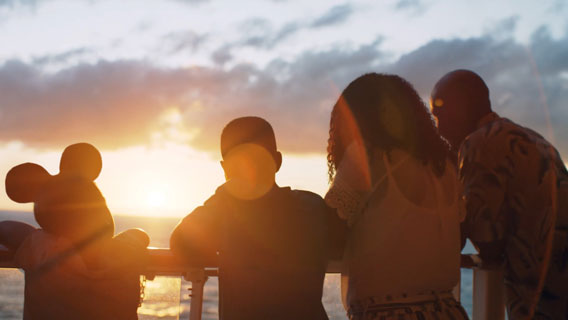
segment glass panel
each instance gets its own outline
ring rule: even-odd
[[[202,312],[202,320],[216,320],[219,318],[218,311],[218,277],[209,277],[205,284],[203,297]],[[181,312],[180,319],[189,319],[190,303],[190,295],[191,282],[183,280],[182,282],[181,297],[181,305],[180,303]]]
[[[346,312],[343,306],[341,298],[341,291],[340,286],[341,274],[326,274],[324,284],[322,301],[325,309],[328,315],[329,319],[346,319]]]
[[[472,317],[473,303],[472,292],[473,294],[473,270],[469,269],[461,269],[461,303],[470,318]],[[470,240],[467,240],[466,244],[462,251],[462,254],[477,254],[477,252]]]
[[[11,320],[19,320],[23,318],[24,287],[24,274],[18,269],[0,269],[0,319]]]
[[[144,285],[143,302],[141,306],[138,310],[139,320],[152,320],[156,319],[165,320],[178,320],[180,312],[181,312],[180,301],[181,277],[157,276],[152,280],[143,280],[143,276],[141,281]]]

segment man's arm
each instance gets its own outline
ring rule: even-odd
[[[216,261],[220,240],[221,232],[220,228],[221,222],[215,211],[208,207],[204,206],[197,208],[190,214],[183,219],[175,228],[170,237],[170,247],[173,253],[177,255],[185,258],[196,264],[209,264]]]
[[[500,160],[498,155],[484,148],[495,141],[473,139],[473,141],[466,141],[460,150],[460,163],[459,174],[463,187],[463,196],[467,213],[462,226],[463,235],[471,240],[478,250],[481,258],[489,262],[499,262],[503,257],[507,229],[510,223],[507,210],[503,210],[507,185],[506,175],[509,168],[499,164]]]

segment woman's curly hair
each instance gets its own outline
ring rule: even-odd
[[[331,115],[327,154],[329,181],[333,181],[337,169],[349,144],[359,136],[364,144],[369,155],[374,148],[380,148],[387,152],[393,149],[402,149],[418,159],[433,166],[437,175],[443,174],[447,160],[450,154],[448,143],[440,136],[429,111],[411,84],[399,76],[386,74],[369,73],[359,77],[350,83],[345,89],[334,106]],[[353,125],[358,132],[354,133]]]

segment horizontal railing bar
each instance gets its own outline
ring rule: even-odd
[[[217,276],[217,271],[214,263],[191,263],[183,260],[176,256],[168,249],[148,247],[149,259],[144,271],[142,273],[149,276],[162,275],[169,276],[184,275],[188,270],[195,269],[205,269],[207,276]],[[461,267],[467,269],[479,268],[480,269],[493,269],[499,267],[496,265],[484,265],[477,255],[461,255]],[[19,268],[11,259],[12,253],[4,247],[0,246],[0,268]],[[333,260],[328,263],[326,273],[341,273],[341,261]]]
[[[149,256],[141,274],[152,280],[156,276],[182,276],[187,280],[192,281],[194,289],[192,302],[192,309],[198,312],[190,312],[190,319],[201,319],[200,308],[202,302],[203,286],[208,277],[218,277],[218,271],[214,262],[189,262],[176,256],[169,249],[148,247]],[[474,306],[473,319],[478,320],[496,319],[500,320],[504,319],[503,300],[503,292],[494,288],[500,288],[498,283],[500,278],[496,277],[489,279],[487,275],[498,273],[501,263],[484,263],[478,255],[461,255],[461,268],[468,269],[474,269],[473,281],[474,287]],[[13,252],[0,244],[0,268],[18,268],[17,264],[12,260]],[[328,263],[326,273],[340,273],[342,268],[342,261],[334,260]],[[489,286],[493,286],[490,291]]]

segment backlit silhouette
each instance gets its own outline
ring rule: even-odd
[[[214,195],[179,223],[171,236],[170,245],[174,253],[191,261],[202,259],[216,260],[218,254],[219,276],[219,313],[221,319],[327,319],[321,302],[322,290],[327,257],[326,242],[326,229],[327,209],[321,197],[315,194],[276,185],[274,176],[280,167],[282,158],[276,147],[276,143],[272,127],[263,119],[255,117],[245,117],[233,120],[224,128],[221,138],[222,165],[228,182],[218,188]]]
[[[0,240],[14,251],[14,261],[25,270],[25,294],[24,319],[136,319],[140,293],[139,278],[140,267],[145,257],[145,248],[149,242],[148,236],[141,230],[128,230],[114,237],[114,221],[102,195],[92,180],[98,176],[102,166],[100,154],[92,145],[82,143],[69,146],[62,155],[60,173],[52,176],[38,164],[27,163],[14,167],[6,176],[6,191],[11,199],[18,202],[34,202],[34,216],[42,229],[36,229],[23,223],[12,221],[0,221]]]
[[[332,184],[325,198],[328,205],[337,209],[337,213],[349,227],[345,256],[342,286],[345,306],[351,319],[467,319],[466,313],[450,292],[459,281],[460,255],[460,235],[459,224],[463,216],[459,194],[459,183],[450,156],[449,147],[436,131],[433,121],[424,104],[410,84],[398,76],[372,73],[364,75],[352,81],[342,93],[332,111],[328,149],[329,172]]]
[[[464,228],[465,235],[475,244],[484,260],[505,262],[505,297],[509,319],[568,319],[568,269],[566,265],[568,242],[568,206],[568,174],[556,149],[539,134],[498,115],[492,111],[488,88],[480,77],[470,70],[456,70],[447,74],[436,84],[431,97],[431,108],[438,121],[440,133],[450,141],[455,151],[459,151],[460,177],[464,187],[464,196],[467,206],[467,216]]]

